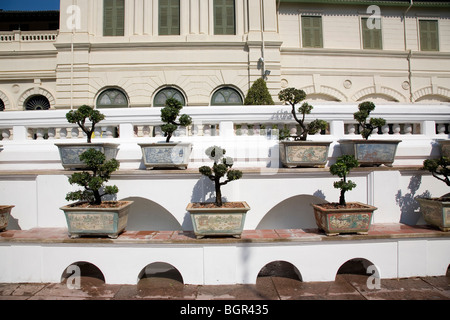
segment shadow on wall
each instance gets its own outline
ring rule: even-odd
[[[395,200],[401,211],[400,222],[401,223],[409,225],[416,225],[421,217],[420,208],[420,204],[413,198],[417,197],[426,198],[431,197],[430,191],[426,190],[421,195],[416,194],[421,184],[422,179],[422,175],[415,175],[410,178],[410,182],[408,186],[409,193],[403,194],[402,190],[398,190],[397,194],[395,196]]]
[[[130,197],[122,200],[135,201],[131,207],[128,217],[127,230],[140,231],[152,230],[153,231],[165,231],[180,230],[182,229],[180,224],[171,213],[160,205],[148,199],[137,197]]]
[[[313,228],[317,228],[317,225],[315,221],[314,212],[311,204],[323,203],[327,202],[321,190],[317,190],[313,195],[299,195],[286,199],[275,206],[265,215],[256,228],[257,229],[294,229]]]

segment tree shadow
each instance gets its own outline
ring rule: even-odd
[[[419,203],[415,199],[415,197],[425,198],[427,197],[431,197],[431,193],[427,190],[419,195],[416,194],[421,184],[422,176],[420,175],[415,175],[411,177],[408,189],[410,192],[403,195],[400,189],[395,196],[396,203],[400,207],[401,213],[400,222],[409,225],[415,225],[421,216],[420,211],[419,212],[420,207]]]

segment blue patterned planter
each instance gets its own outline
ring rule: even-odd
[[[342,208],[330,209],[322,207],[320,204],[312,204],[314,211],[316,222],[320,230],[322,230],[329,236],[337,235],[343,233],[350,233],[367,234],[370,228],[373,212],[378,208],[357,202],[352,202],[361,206],[360,208]]]
[[[323,167],[326,165],[328,158],[329,146],[332,142],[306,141],[281,141],[279,145],[280,151],[280,160],[284,167]]]
[[[358,161],[361,166],[378,166],[383,164],[387,166],[392,166],[395,158],[397,147],[401,140],[339,140],[341,151],[343,155],[353,155]]]
[[[84,236],[91,236],[117,238],[121,232],[125,230],[130,207],[133,203],[133,201],[119,201],[124,203],[121,206],[109,208],[98,208],[94,207],[90,208],[76,207],[76,203],[71,205],[61,207],[60,209],[64,211],[68,227],[68,233],[71,238],[76,238]],[[102,203],[108,203],[107,201]]]
[[[246,214],[250,208],[246,202],[240,202],[244,206],[241,208],[220,208],[216,207],[210,208],[194,208],[194,203],[189,203],[186,209],[190,214],[195,234],[198,239],[208,236],[231,236],[239,238],[241,236],[244,226]]]
[[[8,206],[0,206],[0,232],[4,231],[7,228],[11,211],[14,206],[10,205]]]
[[[79,169],[81,170],[86,168],[86,164],[84,162],[80,161],[79,156],[84,152],[91,148],[95,149],[104,153],[107,161],[116,158],[119,144],[97,142],[93,143],[79,142],[81,143],[54,143],[58,147],[61,159],[62,165],[65,169]]]
[[[139,145],[141,148],[143,156],[143,161],[146,169],[159,168],[157,167],[166,168],[175,168],[186,169],[188,165],[192,147],[192,143],[147,143],[149,144],[140,143]]]

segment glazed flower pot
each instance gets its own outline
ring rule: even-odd
[[[145,164],[146,169],[159,168],[173,168],[186,169],[188,165],[192,147],[192,143],[140,143],[139,145],[142,151],[144,166]]]
[[[83,142],[78,143],[54,143],[58,147],[61,159],[62,165],[65,169],[79,169],[81,170],[86,168],[86,164],[84,162],[80,161],[79,156],[84,152],[92,148],[100,151],[105,154],[106,161],[116,158],[119,144],[97,142],[91,143]]]
[[[327,236],[331,236],[346,233],[367,234],[370,228],[373,213],[377,208],[369,205],[357,202],[348,202],[346,207],[328,208],[327,205],[333,205],[331,204],[311,204],[313,207],[317,226],[326,233]]]
[[[395,158],[397,147],[401,140],[340,140],[339,142],[341,149],[342,155],[353,155],[358,161],[361,166],[379,166],[383,164],[387,166],[392,166]]]
[[[280,153],[280,159],[284,167],[324,167],[326,164],[328,158],[329,146],[332,142],[308,141],[280,141],[279,147]]]
[[[420,210],[425,221],[429,224],[440,229],[441,230],[446,232],[450,231],[450,198],[439,199],[439,198],[434,199],[430,198],[414,198],[419,202],[420,206]]]
[[[14,206],[12,205],[2,205],[4,206],[0,206],[0,232],[4,231],[7,228],[11,211]]]
[[[190,214],[195,234],[198,239],[208,236],[232,236],[238,238],[241,236],[244,226],[246,214],[250,208],[246,202],[230,202],[221,207],[215,207],[214,204],[208,203],[189,203],[186,209]]]
[[[84,236],[93,236],[102,237],[106,236],[114,239],[118,237],[120,233],[124,231],[126,227],[129,211],[133,201],[103,201],[102,203],[103,207],[90,206],[86,203],[80,202],[59,208],[64,211],[66,217],[68,228],[68,233],[71,238],[76,238]]]

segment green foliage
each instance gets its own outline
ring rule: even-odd
[[[354,118],[359,124],[362,128],[360,132],[363,138],[367,140],[374,130],[380,128],[386,124],[385,119],[379,118],[370,118],[369,122],[366,121],[372,111],[375,109],[375,104],[371,102],[363,102],[358,105],[359,111],[354,113]]]
[[[95,128],[95,125],[101,121],[104,120],[105,116],[97,110],[91,107],[86,105],[82,105],[76,110],[71,110],[66,114],[66,118],[69,123],[76,123],[83,131],[87,136],[87,142],[91,144],[91,138]],[[87,118],[91,123],[91,127],[89,129],[86,123]]]
[[[230,169],[233,165],[233,159],[230,157],[225,157],[226,150],[217,146],[213,146],[206,149],[205,153],[210,159],[214,161],[213,167],[203,166],[199,168],[199,172],[208,178],[215,183],[216,199],[215,203],[217,207],[221,207],[222,205],[221,186],[225,185],[229,182],[237,180],[242,177],[242,171]],[[226,174],[226,180],[222,182],[220,181]]]
[[[341,190],[339,204],[344,206],[346,205],[345,196],[345,192],[351,190],[356,187],[356,184],[350,180],[347,181],[347,177],[351,169],[358,167],[358,162],[353,155],[343,155],[337,159],[336,163],[330,166],[330,173],[338,176],[342,180],[334,182],[333,187]]]
[[[306,114],[310,114],[313,108],[311,105],[305,102],[298,108],[298,112],[303,115],[301,119],[298,118],[295,110],[295,106],[306,98],[306,94],[303,90],[292,88],[287,88],[280,91],[278,95],[280,101],[290,104],[292,108],[291,112],[296,122],[299,124],[302,131],[298,134],[294,136],[290,134],[289,130],[285,128],[280,131],[279,139],[282,140],[290,138],[294,138],[296,140],[300,140],[305,141],[308,134],[315,134],[318,132],[327,128],[327,121],[317,119],[305,125],[305,120]]]
[[[161,120],[167,124],[161,125],[161,130],[163,131],[166,138],[166,142],[169,142],[173,134],[178,127],[179,126],[189,126],[192,122],[191,116],[184,114],[179,117],[179,123],[176,122],[178,116],[180,112],[183,107],[181,102],[174,98],[170,98],[166,100],[165,107],[161,109]]]
[[[258,78],[252,85],[247,94],[247,95],[244,100],[244,105],[274,105],[274,102],[269,92],[265,81],[261,78]]]
[[[441,157],[437,159],[430,159],[424,160],[422,169],[426,170],[432,173],[433,177],[447,184],[447,186],[450,186],[450,159],[444,156]]]
[[[80,156],[80,160],[84,162],[87,166],[87,170],[92,172],[85,171],[73,173],[69,178],[69,182],[71,185],[76,184],[84,188],[82,191],[70,192],[66,195],[66,201],[86,201],[94,205],[100,205],[102,201],[102,196],[116,194],[118,190],[117,186],[104,186],[104,183],[108,182],[111,176],[111,173],[115,171],[119,168],[119,163],[115,158],[105,162],[105,156],[102,152],[91,148],[84,152]],[[103,193],[100,192],[103,188]]]

